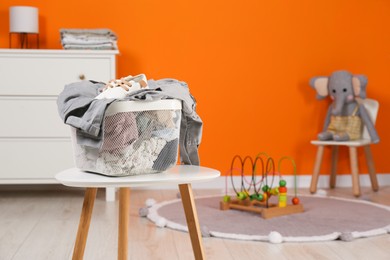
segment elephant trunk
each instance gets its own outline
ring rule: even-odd
[[[332,114],[333,115],[341,115],[343,107],[345,103],[345,102],[344,98],[336,98],[333,103]]]

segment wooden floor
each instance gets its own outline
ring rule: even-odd
[[[28,190],[24,187],[11,188],[4,186],[0,186],[0,260],[41,260],[48,259],[52,260],[71,259],[72,251],[77,229],[84,191],[76,189],[66,189],[56,186],[45,186]],[[273,244],[262,242],[242,241],[213,238],[203,238],[207,259],[227,260],[232,259],[242,260],[261,259],[297,259],[301,260],[310,259],[320,260],[325,259],[337,260],[342,259],[372,259],[379,260],[390,259],[390,234],[371,238],[359,239],[349,242],[335,241],[318,243],[295,243]],[[153,198],[157,201],[168,200],[176,198],[177,190],[138,190],[131,190],[131,207],[129,241],[129,257],[134,260],[177,259],[193,259],[192,250],[188,234],[166,228],[158,228],[147,219],[138,216],[138,209],[144,205],[146,199]],[[85,259],[98,260],[104,260],[117,259],[117,226],[118,202],[105,202],[104,197],[104,190],[99,190],[95,204],[85,255]],[[362,198],[390,206],[390,187],[382,187],[378,193],[371,192],[368,188],[363,188]],[[334,196],[353,198],[351,189],[342,188],[327,192]],[[194,190],[195,195],[204,195],[221,194],[222,190]],[[300,193],[309,193],[306,189]]]

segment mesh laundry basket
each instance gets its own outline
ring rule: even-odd
[[[103,135],[102,144],[99,149],[77,144],[76,129],[72,128],[72,140],[74,151],[76,166],[83,170],[110,176],[123,176],[145,174],[160,172],[168,169],[177,164],[181,113],[181,102],[177,100],[161,100],[152,102],[138,101],[120,101],[112,103],[107,109],[105,115],[103,123]]]

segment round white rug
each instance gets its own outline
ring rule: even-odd
[[[235,210],[229,210],[223,211],[219,209],[219,203],[223,196],[198,197],[195,201],[202,233],[203,236],[245,240],[267,241],[272,243],[291,242],[307,242],[337,240],[349,241],[358,238],[382,235],[390,233],[390,207],[360,200],[351,200],[332,197],[308,196],[299,196],[304,208],[304,212],[264,220],[258,213]],[[166,227],[183,231],[188,231],[182,205],[180,199],[155,204],[147,208],[147,217],[159,227]]]

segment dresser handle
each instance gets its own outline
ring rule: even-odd
[[[85,80],[85,78],[86,78],[84,74],[80,74],[79,77],[80,80]]]

